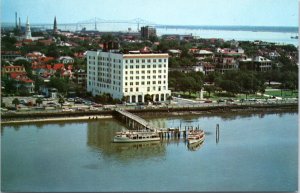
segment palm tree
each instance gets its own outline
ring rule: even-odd
[[[37,98],[35,102],[37,103],[35,104],[38,104],[39,107],[42,103],[43,102],[41,98]]]
[[[60,102],[62,108],[63,104],[65,101],[63,97],[60,97],[58,101],[59,104]]]
[[[171,104],[171,101],[173,98],[171,95],[167,97],[167,100],[169,100],[169,104]]]
[[[14,104],[17,109],[17,105],[21,104],[20,103],[19,99],[18,98],[14,98],[16,99],[13,99],[12,104]]]

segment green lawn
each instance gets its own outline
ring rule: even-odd
[[[289,98],[294,98],[298,97],[298,91],[284,90],[285,91],[277,90],[273,91],[273,90],[271,91],[266,91],[265,94],[278,97]]]
[[[209,94],[205,92],[203,96],[204,99],[208,99],[208,98],[212,100],[224,99],[228,99],[230,98],[238,100],[239,99],[246,99],[246,96],[245,94],[238,94],[234,96],[230,95],[227,94],[229,93],[211,93],[209,97]],[[283,91],[281,97],[281,92],[280,90],[277,90],[273,91],[267,91],[263,94],[280,97],[287,98],[294,98],[298,97],[298,91]],[[199,98],[199,93],[191,93],[191,95],[190,96],[188,92],[172,92],[173,95],[176,96],[180,95],[183,98],[187,98],[194,99]],[[247,97],[248,99],[252,98],[261,99],[265,99],[269,97],[255,94],[249,94]]]

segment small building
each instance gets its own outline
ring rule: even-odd
[[[238,64],[237,59],[236,61],[234,57],[217,57],[216,59],[215,57],[216,67],[216,71],[218,71],[222,73],[226,72],[227,71],[234,70],[238,70]]]
[[[6,74],[15,73],[26,73],[25,67],[23,66],[3,66],[2,69],[2,75]]]
[[[74,59],[72,57],[68,56],[62,56],[58,59],[59,61],[60,62],[64,64],[73,63],[74,63]]]
[[[148,26],[144,26],[142,27],[141,28],[141,37],[145,39],[149,39],[149,37],[154,36],[156,36],[156,31],[155,27]]]
[[[182,50],[176,49],[169,49],[168,52],[171,58],[172,57],[176,58],[180,57],[181,51]]]
[[[14,73],[10,73],[10,79],[12,79],[16,81],[15,87],[20,91],[21,90],[25,91],[29,93],[34,93],[34,88],[35,86],[34,81],[27,77],[26,72],[25,73],[21,72],[12,72]]]
[[[272,61],[264,57],[260,56],[256,56],[254,59],[254,61],[255,67],[257,71],[262,71],[260,72],[268,71],[272,69]]]
[[[87,86],[86,85],[86,82],[87,74],[85,70],[81,69],[80,69],[76,71],[75,71],[74,75],[75,77],[74,82],[75,80],[75,83],[83,87]]]
[[[14,58],[20,57],[22,56],[20,51],[3,51],[2,49],[1,54],[1,59],[3,60],[12,61],[16,59]]]

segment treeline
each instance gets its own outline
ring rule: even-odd
[[[297,71],[284,71],[274,70],[266,72],[246,71],[229,71],[222,74],[218,72],[214,72],[207,75],[205,75],[201,72],[194,72],[186,73],[178,71],[173,71],[169,72],[169,86],[171,90],[178,91],[189,92],[189,94],[199,92],[202,88],[210,94],[214,92],[226,91],[228,94],[233,96],[240,93],[247,94],[245,95],[252,94],[259,92],[264,93],[267,85],[266,86],[265,82],[277,81],[282,84],[278,88],[283,89],[296,90],[298,85],[298,75]]]

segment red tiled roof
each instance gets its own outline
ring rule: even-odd
[[[10,74],[10,77],[13,79],[23,82],[27,83],[31,83],[34,82],[34,81],[28,78],[26,74],[27,73],[19,72],[14,72]]]
[[[62,63],[56,63],[58,64],[54,64],[53,69],[56,70],[64,68],[64,64]]]
[[[25,68],[22,66],[4,66],[3,68],[9,69],[16,68]]]

